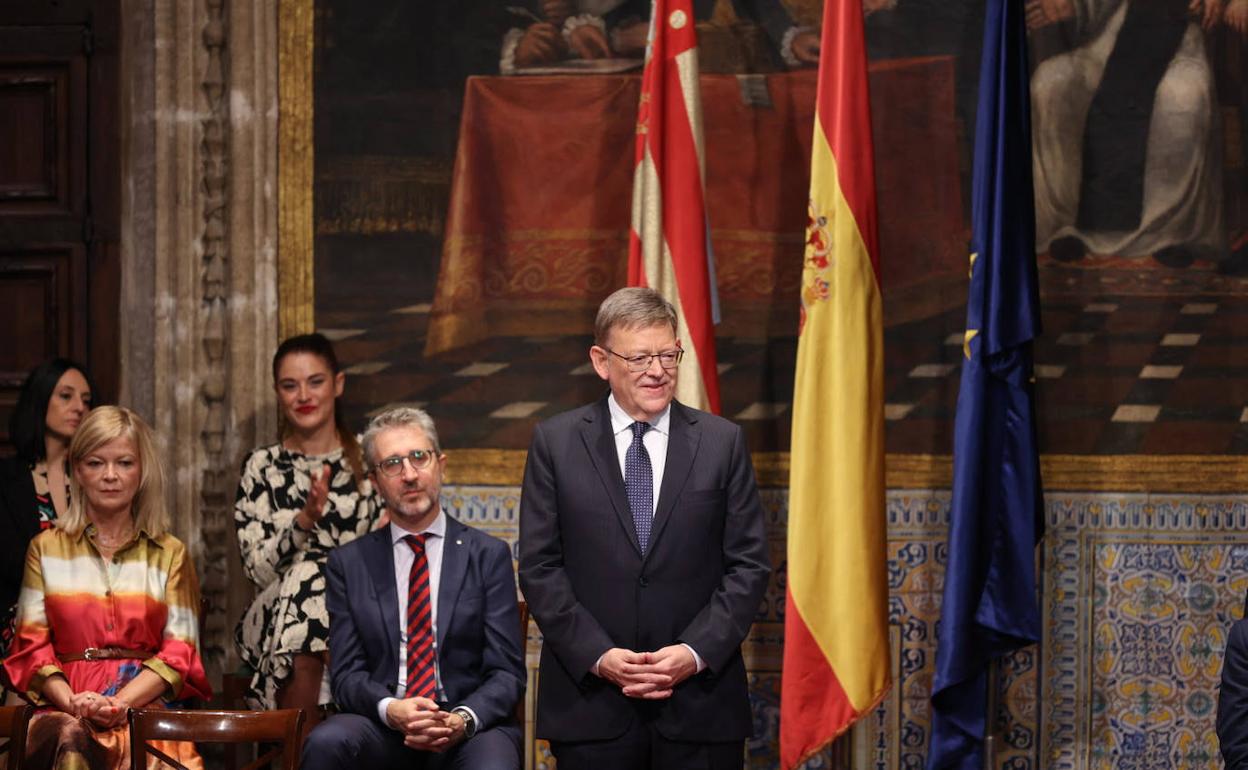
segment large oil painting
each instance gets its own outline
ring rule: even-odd
[[[551,0],[526,6],[479,1],[441,6],[315,0],[313,159],[315,325],[335,337],[352,369],[348,395],[356,419],[389,403],[424,403],[443,424],[450,447],[523,449],[534,421],[597,396],[603,387],[585,365],[593,307],[625,278],[634,117],[648,4],[629,0]],[[1146,4],[1114,0],[1034,0],[1027,4],[1031,51],[1038,261],[1043,279],[1043,331],[1036,353],[1043,451],[1051,455],[1239,455],[1248,452],[1248,395],[1239,330],[1248,308],[1248,186],[1243,153],[1248,130],[1248,23],[1243,0]],[[819,5],[775,0],[697,2],[706,140],[707,194],[723,319],[717,332],[725,415],[746,424],[755,452],[787,450],[813,99]],[[896,455],[948,455],[963,320],[970,161],[983,6],[918,0],[871,0],[866,7],[886,319],[887,450]]]
[[[1044,327],[1035,354],[1048,535],[1040,551],[1045,642],[1008,660],[1000,685],[1001,768],[1219,767],[1211,716],[1225,628],[1242,613],[1248,401],[1248,0],[1024,0],[1030,49],[1037,243]],[[638,75],[648,4],[637,0],[532,0],[429,3],[281,0],[306,12],[306,45],[307,105],[283,74],[283,115],[306,116],[310,147],[289,141],[283,177],[306,174],[307,244],[286,236],[281,247],[309,270],[308,321],[333,339],[348,370],[346,398],[354,423],[390,404],[419,404],[432,412],[451,459],[447,509],[514,544],[520,467],[535,422],[605,392],[587,363],[592,317],[598,301],[625,281]],[[922,767],[930,722],[928,702],[944,568],[951,438],[964,332],[970,177],[984,0],[865,0],[884,296],[890,607],[896,682],[893,694],[854,734],[855,767]],[[775,768],[780,656],[783,643],[786,470],[813,115],[820,3],[812,0],[697,0],[708,207],[722,317],[717,333],[723,413],[746,427],[764,495],[776,574],[746,645],[757,737],[747,745],[750,768]],[[551,767],[542,744],[529,743],[526,766]],[[532,670],[540,634],[532,627],[528,646]],[[808,767],[841,767],[830,753]]]

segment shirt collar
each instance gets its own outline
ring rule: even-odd
[[[398,543],[406,536],[412,534],[426,534],[444,538],[447,525],[445,512],[440,509],[438,514],[432,523],[424,530],[420,533],[414,533],[399,526],[393,522],[389,523],[390,534],[393,545]]]
[[[612,392],[608,397],[608,407],[614,435],[628,429],[636,421],[624,411]],[[652,430],[656,430],[663,435],[667,436],[670,420],[671,404],[670,401],[663,411],[648,421]]]
[[[135,534],[135,538],[128,542],[125,547],[140,537],[159,547],[163,547],[158,539],[154,537],[143,528],[139,528]],[[93,536],[96,529],[94,523],[88,523],[74,538],[75,542],[81,542],[89,536]]]

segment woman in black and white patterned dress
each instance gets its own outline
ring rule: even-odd
[[[290,338],[280,345],[273,361],[275,388],[285,423],[281,442],[253,450],[243,462],[234,515],[244,568],[258,592],[236,629],[236,643],[241,659],[253,669],[248,701],[257,708],[302,708],[315,720],[318,706],[330,700],[326,677],[328,628],[323,567],[331,550],[364,534],[379,523],[382,511],[371,490],[357,437],[345,428],[335,401],[343,394],[344,378],[329,340],[318,333]]]

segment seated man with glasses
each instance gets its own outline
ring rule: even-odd
[[[685,406],[674,399],[678,365],[682,357],[674,307],[650,288],[624,288],[610,295],[599,308],[590,356],[594,369],[611,390],[596,402],[551,418],[537,425],[528,455],[520,505],[520,579],[524,594],[543,634],[536,736],[549,740],[560,770],[741,769],[752,721],[741,645],[760,606],[770,571],[763,512],[743,431],[726,419]]]
[[[378,415],[369,424],[361,442],[374,487],[382,495],[391,524],[332,551],[326,568],[331,682],[334,699],[342,710],[315,728],[304,743],[303,770],[415,768],[520,768],[522,728],[513,715],[526,687],[523,652],[511,551],[506,543],[448,517],[440,506],[440,490],[446,463],[432,419],[419,409],[397,408]]]

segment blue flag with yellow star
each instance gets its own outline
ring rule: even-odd
[[[989,661],[1040,640],[1041,626],[1037,597],[1035,547],[1043,533],[1043,511],[1035,417],[1032,342],[1041,329],[1035,251],[1028,66],[1023,0],[987,0],[974,155],[970,278],[963,362],[954,435],[954,472],[947,560],[932,698],[932,724],[927,769],[983,767]]]

